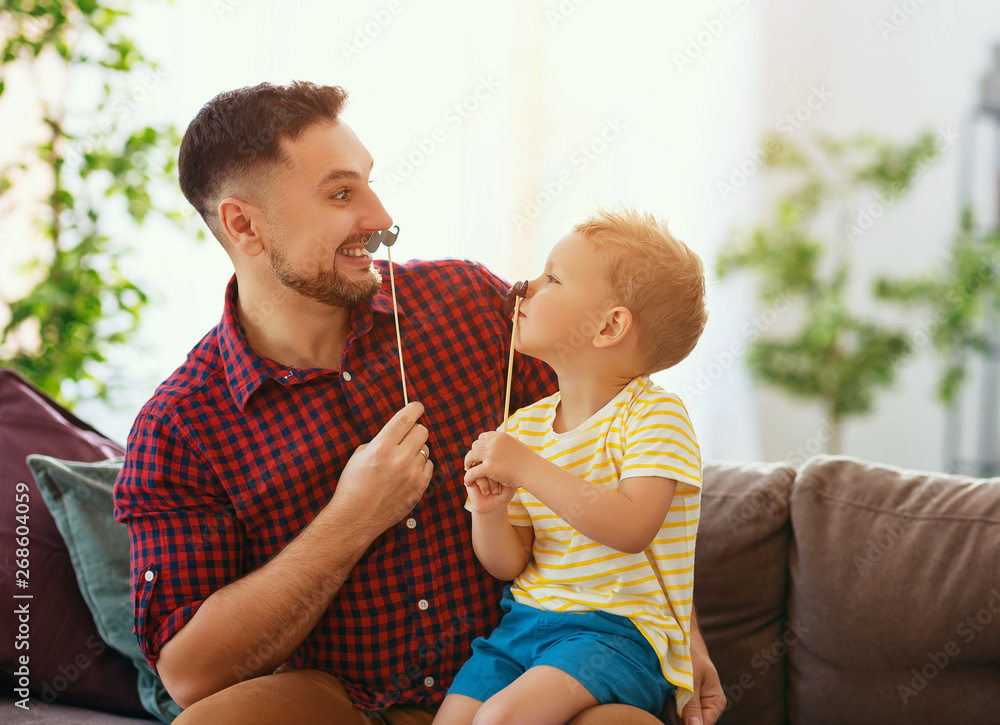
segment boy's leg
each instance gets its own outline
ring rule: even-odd
[[[434,719],[434,725],[470,725],[484,702],[465,695],[452,693],[446,696]]]
[[[598,700],[577,680],[561,670],[551,666],[541,665],[529,669],[510,685],[486,701],[480,709],[476,722],[486,724],[521,723],[561,725],[583,710],[598,704]]]
[[[662,721],[656,716],[640,708],[628,705],[618,704],[604,704],[589,708],[569,721],[569,725],[662,725]]]

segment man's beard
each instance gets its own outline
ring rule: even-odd
[[[381,288],[382,278],[379,272],[372,267],[369,279],[352,282],[332,264],[329,269],[319,269],[313,277],[307,278],[293,272],[279,247],[270,252],[268,257],[271,270],[280,283],[304,296],[330,306],[351,308],[371,299]]]

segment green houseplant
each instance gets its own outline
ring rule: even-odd
[[[123,236],[132,241],[151,215],[158,214],[182,225],[188,216],[180,213],[172,181],[179,135],[172,126],[140,126],[128,119],[162,81],[163,74],[121,30],[121,20],[128,16],[128,4],[77,0],[6,0],[0,8],[0,27],[3,31],[0,55],[0,104],[9,98],[20,79],[19,95],[32,97],[33,108],[18,107],[19,116],[38,115],[45,137],[25,143],[19,156],[0,165],[0,210],[4,215],[25,214],[25,204],[14,204],[12,192],[42,175],[46,188],[30,213],[34,233],[22,242],[33,251],[23,273],[32,281],[29,291],[17,299],[0,299],[8,305],[8,319],[0,318],[0,364],[15,368],[61,402],[70,403],[81,397],[108,399],[113,372],[107,362],[107,352],[129,339],[147,302],[147,294],[123,274],[121,263],[127,251],[120,242]],[[71,105],[69,98],[88,94],[92,101]]]
[[[921,333],[943,357],[943,370],[935,394],[944,405],[954,404],[967,376],[967,362],[971,353],[987,353],[989,342],[988,320],[1000,307],[1000,229],[977,229],[971,210],[966,208],[962,215],[959,228],[953,237],[945,259],[925,274],[906,279],[882,277],[876,283],[876,294],[883,299],[896,301],[907,307],[923,310],[927,315],[921,326]]]
[[[828,452],[841,452],[840,434],[845,419],[872,411],[877,390],[890,386],[910,344],[906,332],[886,324],[877,315],[857,312],[851,302],[853,259],[863,235],[880,215],[906,193],[921,170],[934,161],[949,138],[925,132],[912,143],[897,145],[865,135],[843,140],[822,136],[807,145],[772,135],[764,143],[763,169],[783,182],[784,190],[777,198],[771,220],[744,231],[737,232],[721,252],[716,264],[720,279],[742,270],[753,271],[758,279],[760,301],[766,305],[790,301],[795,321],[780,330],[769,331],[748,345],[746,361],[752,376],[793,396],[820,403],[833,433]]]

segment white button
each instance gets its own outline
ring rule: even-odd
[[[417,523],[415,519],[411,517],[406,520],[406,525],[409,529],[413,529],[416,527]]]
[[[155,577],[153,571],[149,570],[147,570],[144,575],[144,579],[148,582],[152,582]]]
[[[344,371],[342,374],[343,379],[349,383],[352,379],[352,375],[348,372]]]
[[[433,686],[435,681],[433,677],[428,676],[424,680],[424,685],[429,688]]]
[[[285,371],[283,375],[283,378],[287,380],[293,378],[294,374],[293,372],[289,371]]]
[[[418,608],[421,610],[427,610],[429,606],[429,604],[426,599],[422,599],[418,601]]]

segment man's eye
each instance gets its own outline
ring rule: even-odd
[[[331,199],[339,200],[342,201],[347,199],[348,190],[344,189],[332,195],[331,194]]]

